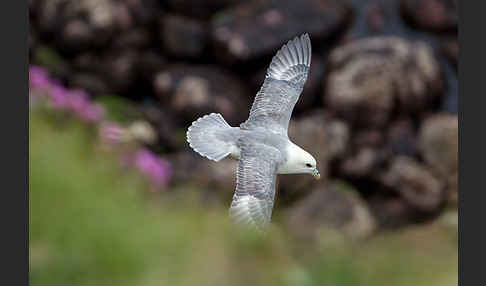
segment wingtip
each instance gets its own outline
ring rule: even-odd
[[[309,43],[310,46],[310,38],[310,37],[308,33],[304,33],[301,37],[301,41],[304,42],[305,42]]]
[[[297,36],[293,39],[291,40],[293,41],[310,42],[310,37],[308,33],[306,33],[308,32],[304,33],[299,36]]]
[[[293,68],[291,67],[297,66],[302,64],[309,67],[311,63],[312,52],[310,38],[308,33],[302,33],[304,34],[298,35],[291,39],[280,48],[272,59],[266,76],[278,79],[288,78],[292,75],[283,75],[287,72]]]

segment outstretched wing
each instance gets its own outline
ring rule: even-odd
[[[241,153],[238,165],[236,188],[229,212],[231,218],[238,223],[243,223],[255,227],[262,231],[270,221],[274,202],[276,175],[277,167],[281,157],[280,152],[275,148],[267,145],[259,144],[243,144],[241,148]]]
[[[287,135],[288,126],[293,109],[302,91],[307,78],[311,60],[311,43],[308,34],[305,34],[300,37],[297,37],[290,41],[281,48],[273,58],[268,70],[263,84],[256,96],[247,121],[239,125],[243,129],[252,130],[262,128],[281,134]]]

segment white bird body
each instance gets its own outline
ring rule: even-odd
[[[313,156],[289,140],[287,132],[291,114],[306,81],[311,61],[311,46],[309,36],[305,34],[291,40],[279,50],[272,60],[262,87],[256,96],[248,119],[238,127],[232,127],[228,125],[221,115],[213,113],[202,117],[192,123],[187,132],[187,140],[194,151],[211,160],[218,161],[228,156],[239,160],[237,174],[236,188],[229,212],[231,217],[236,221],[251,225],[263,230],[270,221],[274,202],[276,174],[311,174],[319,180],[320,175],[316,167],[316,161]]]

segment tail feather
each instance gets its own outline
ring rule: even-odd
[[[200,118],[192,123],[187,132],[187,141],[192,149],[202,156],[215,161],[219,161],[227,156],[231,153],[233,145],[231,142],[225,142],[223,134],[232,128],[224,119],[220,114],[212,113]]]

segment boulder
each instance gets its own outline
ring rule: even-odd
[[[444,200],[443,184],[423,165],[417,161],[409,157],[401,156],[397,156],[392,160],[388,169],[380,175],[379,179],[380,183],[387,188],[399,194],[399,196],[415,209],[420,212],[430,214],[438,211]]]
[[[185,124],[189,124],[193,121],[202,116],[209,113],[220,113],[230,125],[237,126],[242,122],[247,119],[251,105],[247,90],[241,82],[229,73],[213,66],[191,65],[174,65],[157,73],[153,80],[153,86],[161,104],[170,108],[179,114],[179,121]]]
[[[340,161],[339,168],[339,172],[343,177],[356,180],[369,178],[374,176],[374,175],[389,156],[389,154],[385,150],[378,148],[368,147],[364,147],[352,152],[346,154],[345,158]]]
[[[336,181],[332,181],[326,184],[321,184],[314,187],[312,191],[290,208],[284,212],[283,218],[287,227],[300,236],[307,238],[318,238],[319,232],[324,228],[336,229],[353,238],[363,238],[367,237],[373,233],[376,227],[376,223],[375,219],[370,212],[365,201],[362,200],[357,191],[347,184]]]
[[[417,133],[414,127],[412,120],[409,118],[402,118],[392,122],[389,127],[387,131],[387,146],[389,149],[392,156],[398,156],[402,155],[405,156],[414,157],[418,155]]]
[[[94,46],[101,46],[105,45],[109,42],[110,38],[117,30],[117,6],[114,1],[103,1],[97,4],[98,1],[82,0],[78,1],[66,0],[45,0],[39,1],[38,21],[38,25],[46,36],[54,38],[57,46],[66,52],[76,52],[90,48]]]
[[[189,147],[186,138],[186,131],[184,126],[178,126],[176,120],[176,115],[166,108],[161,107],[156,104],[151,104],[142,108],[143,116],[154,128],[157,135],[157,147],[166,152],[177,152],[181,150],[189,151]]]
[[[145,49],[139,52],[137,59],[137,69],[136,73],[138,74],[140,78],[147,82],[148,85],[152,86],[152,79],[154,75],[159,71],[163,69],[167,64],[167,60],[162,56],[160,52],[154,49]]]
[[[440,45],[440,49],[442,54],[445,55],[452,64],[456,72],[457,72],[459,56],[459,43],[456,37],[452,38],[449,38],[445,40],[442,41]]]
[[[205,194],[201,197],[211,200],[218,200],[225,203],[226,201],[228,208],[235,190],[236,182],[236,171],[238,162],[229,158],[224,159],[218,162],[211,161],[202,157],[193,151],[186,150],[165,156],[171,162],[174,167],[173,172],[173,185],[180,185],[189,184],[197,187],[199,191]]]
[[[85,90],[92,95],[96,95],[105,94],[111,91],[111,88],[103,78],[97,74],[88,72],[75,72],[70,74],[69,73],[68,83],[71,87]]]
[[[352,140],[352,144],[355,149],[366,148],[372,148],[379,147],[383,146],[385,142],[385,138],[383,130],[371,128],[372,129],[363,129],[353,130],[354,134]]]
[[[205,51],[208,41],[208,37],[207,28],[204,22],[180,16],[168,14],[163,17],[160,22],[160,37],[164,48],[169,54],[178,57],[199,57]]]
[[[432,115],[423,122],[419,132],[419,147],[425,162],[430,168],[442,181],[446,183],[448,194],[453,201],[457,200],[458,185],[458,119],[457,115],[445,114]]]
[[[120,50],[116,49],[114,50],[108,50],[102,53],[97,53],[91,52],[81,53],[74,59],[73,64],[74,68],[80,73],[85,74],[89,73],[92,78],[96,78],[103,81],[107,87],[106,92],[122,94],[136,81],[138,75],[137,70],[137,65],[140,58],[137,50],[133,49],[124,49]]]
[[[55,40],[53,41],[62,53],[70,55],[89,50],[93,48],[101,48],[106,47],[115,39],[120,38],[120,34],[131,30],[137,26],[149,24],[155,18],[158,7],[157,1],[153,0],[145,1],[138,0],[130,1],[122,1],[108,0],[104,1],[92,0],[40,0],[35,2],[38,8],[36,23],[45,38]]]
[[[357,126],[366,127],[383,127],[390,120],[393,109],[397,108],[401,113],[418,112],[428,107],[443,93],[443,82],[439,65],[430,47],[423,42],[411,42],[402,38],[391,36],[383,36],[357,40],[336,48],[331,53],[328,60],[326,84],[324,99],[326,104],[330,109],[341,117]],[[396,101],[400,106],[394,106]]]
[[[344,27],[350,17],[351,9],[343,1],[331,0],[326,1],[314,0],[293,1],[289,0],[274,1],[262,0],[251,0],[219,12],[212,19],[212,37],[214,41],[215,50],[217,54],[223,56],[227,63],[242,62],[267,56],[272,56],[285,43],[294,37],[309,32],[315,50],[321,40],[328,39]]]
[[[108,81],[113,89],[114,92],[118,93],[122,93],[130,87],[136,80],[138,75],[137,72],[137,62],[139,57],[139,53],[135,50],[122,50],[110,53],[104,59],[102,67],[102,73]]]
[[[375,195],[368,199],[368,203],[371,211],[377,221],[377,224],[380,229],[396,228],[405,226],[411,223],[423,220],[423,215],[417,215],[417,211],[407,201],[400,197],[381,193]]]
[[[222,9],[239,3],[246,2],[243,0],[166,0],[166,4],[169,10],[177,13],[183,15],[193,18],[204,19],[209,19],[213,14],[217,13]]]
[[[147,48],[151,47],[151,36],[150,32],[142,27],[136,27],[125,31],[118,36],[113,39],[111,50],[135,50]]]
[[[401,0],[400,7],[402,14],[413,26],[424,29],[441,32],[457,32],[458,21],[457,0]]]
[[[69,81],[74,83],[78,86],[99,93],[115,93],[124,96],[133,96],[130,92],[129,88],[141,83],[140,80],[145,81],[142,83],[150,86],[154,74],[166,66],[166,60],[155,51],[148,49],[141,50],[128,48],[126,49],[119,49],[107,50],[101,53],[91,52],[83,52],[76,56],[72,62],[73,74],[69,75]]]

